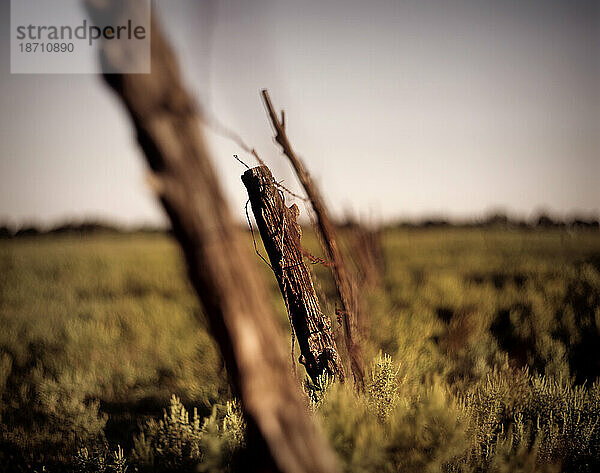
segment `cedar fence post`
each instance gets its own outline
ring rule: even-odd
[[[344,370],[338,354],[329,319],[321,310],[309,271],[304,261],[300,242],[302,231],[296,220],[299,214],[298,207],[294,204],[288,208],[281,192],[275,186],[272,174],[267,166],[259,166],[248,170],[242,175],[242,180],[247,189],[253,212],[274,273],[286,305],[287,310],[301,350],[300,362],[304,365],[310,377],[315,381],[324,373],[334,376],[344,382]]]

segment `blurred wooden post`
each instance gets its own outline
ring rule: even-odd
[[[210,159],[201,128],[201,116],[181,80],[175,57],[157,24],[153,21],[151,35],[151,74],[106,74],[105,79],[125,105],[134,124],[140,146],[152,171],[152,183],[170,219],[174,233],[183,250],[190,278],[202,304],[212,332],[222,353],[235,394],[240,397],[248,426],[248,453],[252,458],[244,465],[249,471],[299,473],[326,473],[339,471],[335,456],[307,410],[306,402],[290,372],[283,336],[277,327],[267,292],[234,223]],[[87,0],[85,4],[96,22],[109,18],[112,24],[122,24],[135,17],[139,3],[134,0]],[[135,59],[135,51],[131,41],[105,41],[101,50],[103,65],[106,71],[115,70]]]
[[[340,314],[345,336],[345,340],[354,380],[359,388],[363,386],[364,380],[364,365],[361,346],[357,337],[357,321],[359,305],[357,292],[350,278],[343,255],[338,246],[335,228],[329,217],[326,206],[319,190],[309,174],[303,162],[293,150],[285,130],[285,116],[282,111],[281,120],[280,120],[272,104],[266,88],[262,93],[269,116],[275,130],[275,140],[281,147],[283,152],[289,159],[301,183],[305,190],[317,217],[318,228],[325,251],[330,261],[338,295],[343,308]]]
[[[280,191],[275,187],[272,174],[267,166],[258,166],[247,171],[242,175],[242,180],[247,189],[253,212],[274,273],[287,308],[301,351],[300,361],[305,367],[309,375],[314,381],[325,372],[344,382],[344,372],[332,333],[330,320],[321,310],[309,271],[303,259],[302,249],[300,241],[302,232],[297,222],[299,211],[295,204],[288,208]]]

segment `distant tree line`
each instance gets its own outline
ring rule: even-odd
[[[549,229],[551,228],[600,230],[600,219],[596,216],[586,216],[576,215],[565,218],[554,217],[547,213],[541,213],[532,219],[518,218],[509,216],[505,213],[499,212],[494,212],[482,218],[475,218],[460,220],[453,220],[443,217],[426,217],[418,220],[404,221],[397,221],[389,225],[390,227],[405,228],[431,228],[444,227],[467,228],[502,228],[525,229]],[[350,227],[354,227],[360,225],[354,220],[350,219],[346,219],[343,226]]]
[[[434,228],[443,227],[466,228],[502,228],[525,229],[577,229],[600,230],[600,218],[577,215],[567,218],[554,217],[547,213],[540,213],[534,219],[514,218],[502,212],[495,212],[483,218],[458,221],[440,217],[431,217],[413,221],[397,221],[385,226],[401,228]],[[45,235],[78,235],[101,234],[156,233],[171,233],[170,229],[161,226],[143,225],[132,227],[126,227],[116,223],[93,220],[69,221],[46,228],[38,225],[30,224],[17,227],[6,224],[0,224],[0,239]],[[342,222],[341,227],[352,228],[360,226],[356,219],[347,218]]]
[[[148,225],[143,225],[132,227],[126,227],[116,223],[93,220],[87,220],[83,221],[69,221],[48,227],[32,224],[23,225],[19,227],[15,227],[7,224],[0,224],[0,238],[14,238],[47,235],[75,235],[108,234],[143,233],[167,233],[171,231],[164,227]]]

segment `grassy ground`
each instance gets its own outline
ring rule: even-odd
[[[508,465],[527,471],[559,465],[572,471],[592,471],[599,452],[597,423],[600,401],[594,381],[600,373],[600,235],[596,232],[458,229],[400,230],[384,231],[383,242],[386,265],[380,288],[364,289],[367,359],[374,359],[370,389],[360,400],[336,385],[325,394],[314,394],[313,410],[320,414],[347,471],[394,471],[421,468],[437,471],[500,471]],[[111,452],[119,443],[133,468],[161,462],[140,453],[141,445],[133,441],[150,417],[159,415],[174,393],[188,406],[197,406],[200,420],[230,398],[222,364],[203,322],[200,309],[187,282],[179,250],[171,238],[161,235],[103,235],[86,237],[54,236],[0,240],[0,466],[4,469],[41,471],[41,464],[56,471],[77,465],[84,471],[101,471],[96,463],[83,461],[76,448],[101,442]],[[328,314],[334,312],[333,289],[325,267],[313,266],[318,290]],[[285,333],[289,334],[286,315],[271,275],[257,257]],[[238,444],[224,441],[224,425],[213,429],[222,450]],[[573,444],[583,435],[590,435],[586,452],[578,452]],[[308,234],[304,244],[316,254],[316,240]],[[231,420],[233,415],[220,407],[218,415]],[[391,355],[391,360],[376,356],[379,351]],[[366,439],[380,439],[377,449]],[[198,458],[206,462],[210,455],[200,452]],[[579,415],[577,426],[571,415]]]

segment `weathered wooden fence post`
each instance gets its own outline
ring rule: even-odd
[[[344,370],[338,354],[329,319],[321,310],[313,285],[310,273],[303,259],[301,243],[301,229],[297,222],[299,212],[297,206],[286,207],[282,192],[275,187],[272,174],[266,166],[258,166],[247,171],[242,175],[242,180],[247,189],[253,212],[274,273],[287,308],[301,351],[300,361],[305,367],[310,377],[314,380],[324,373],[335,376],[339,381],[344,381]]]

